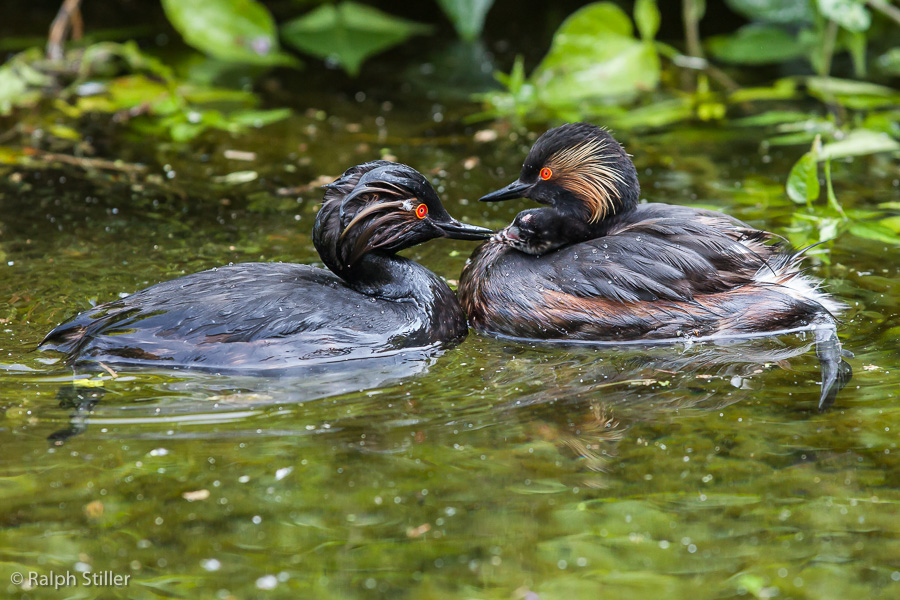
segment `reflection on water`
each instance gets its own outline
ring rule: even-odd
[[[760,389],[755,379],[772,368],[791,369],[789,360],[809,354],[815,344],[815,332],[799,334],[672,345],[575,346],[564,348],[535,344],[483,341],[491,349],[476,362],[481,379],[501,401],[472,408],[484,427],[496,427],[511,419],[534,424],[546,437],[551,429],[558,432],[558,442],[591,462],[600,460],[592,451],[601,442],[618,440],[631,420],[656,420],[659,414],[685,408],[720,409],[743,399],[737,392],[721,393],[723,384],[734,390]],[[428,372],[439,357],[405,353],[380,360],[357,361],[330,368],[319,366],[293,369],[274,376],[223,375],[190,370],[153,372],[145,370],[103,372],[98,368],[81,374],[49,375],[30,373],[35,382],[67,381],[56,393],[60,408],[71,410],[69,426],[48,436],[57,444],[92,427],[115,425],[167,425],[196,426],[241,421],[279,406],[290,415],[291,405],[338,396],[340,403],[355,406],[354,395],[375,399],[386,391],[408,387],[413,382],[405,380]],[[366,452],[379,450],[377,430],[398,427],[398,420],[384,417],[377,403],[366,403],[335,417],[325,429],[339,441],[354,440],[369,428],[368,441],[358,447]],[[474,394],[470,370],[461,369],[438,374],[447,398]],[[407,410],[416,415],[416,424],[433,425],[420,404],[428,399],[428,394],[409,394]],[[250,420],[252,435],[306,435],[309,430],[259,432]],[[130,395],[140,388],[135,404],[121,406],[120,388]],[[218,432],[196,431],[191,437],[218,436]],[[410,425],[404,416],[399,425]],[[676,388],[689,393],[672,394]]]
[[[63,570],[77,564],[132,575],[139,584],[124,590],[104,590],[105,597],[154,598],[199,591],[209,596],[261,598],[275,592],[286,597],[439,597],[638,598],[667,589],[667,597],[690,598],[699,580],[722,597],[742,596],[759,584],[812,599],[866,589],[869,597],[892,597],[898,492],[891,434],[849,422],[841,395],[833,409],[819,414],[814,340],[809,334],[675,346],[559,349],[475,338],[404,375],[387,368],[377,388],[356,391],[378,373],[345,374],[345,378],[226,376],[194,372],[16,371],[0,381],[7,391],[15,384],[32,392],[17,408],[6,399],[7,445],[0,497],[10,569]]]

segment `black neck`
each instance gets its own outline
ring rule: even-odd
[[[593,223],[588,222],[580,212],[561,210],[551,207],[530,210],[536,220],[535,228],[540,232],[540,237],[544,240],[551,243],[553,247],[560,247],[602,237],[607,234],[611,227],[624,215],[630,213],[634,206],[629,206],[617,214]]]
[[[339,271],[332,270],[344,280],[349,286],[363,294],[392,299],[413,298],[430,296],[436,276],[420,265],[410,260],[396,255],[372,252],[365,255],[354,265]]]
[[[456,339],[464,335],[467,330],[466,320],[455,294],[442,279],[418,263],[396,255],[373,252],[365,255],[358,263],[338,274],[350,287],[363,294],[385,300],[413,303],[417,308],[417,313],[423,317],[411,333],[405,335],[404,343],[413,343],[425,345],[435,342]]]
[[[397,298],[412,297],[424,291],[435,276],[423,267],[409,260],[392,254],[375,251],[367,253],[353,264],[345,264],[342,260],[341,244],[346,241],[340,237],[340,224],[338,207],[336,202],[322,207],[318,214],[313,231],[313,242],[326,267],[344,280],[347,284],[361,293],[368,295],[387,298]]]

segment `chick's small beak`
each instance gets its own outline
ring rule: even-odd
[[[492,235],[494,231],[483,227],[467,224],[452,219],[449,221],[433,221],[433,224],[440,229],[444,236],[452,239],[471,240],[481,240],[486,239]]]
[[[517,180],[505,187],[490,193],[480,198],[480,201],[485,202],[492,202],[525,197],[525,193],[531,188],[531,184],[526,184]]]

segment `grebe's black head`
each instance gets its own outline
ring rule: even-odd
[[[438,237],[471,240],[485,239],[494,232],[488,229],[461,223],[448,214],[430,183],[417,171],[406,165],[379,160],[352,167],[333,183],[327,185],[323,204],[317,216],[312,238],[322,259],[331,270],[339,274],[353,267],[365,254],[375,251],[390,254]]]
[[[482,197],[480,201],[496,201],[524,197],[555,207],[560,213],[580,218],[592,224],[609,215],[625,212],[638,204],[640,190],[636,170],[631,160],[622,147],[606,130],[588,123],[571,123],[547,131],[535,142],[524,163],[519,179],[506,187]]]
[[[496,234],[496,238],[503,243],[525,253],[535,255],[542,255],[568,244],[585,240],[590,238],[590,228],[583,223],[561,214],[552,208],[528,209],[519,213],[510,225]]]

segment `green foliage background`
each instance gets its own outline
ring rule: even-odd
[[[642,131],[693,123],[767,128],[771,146],[797,147],[798,163],[786,177],[786,196],[798,204],[794,228],[796,244],[828,240],[844,232],[900,244],[895,218],[844,210],[832,191],[830,160],[900,151],[900,92],[895,86],[900,69],[900,7],[887,0],[727,0],[727,9],[717,6],[717,23],[709,22],[705,0],[658,4],[656,0],[638,0],[632,3],[603,1],[584,5],[564,17],[543,52],[513,35],[507,53],[513,68],[495,72],[496,82],[476,85],[469,95],[467,122],[507,123],[517,128],[588,119],[624,131]],[[69,43],[61,59],[50,59],[37,46],[9,56],[0,69],[0,116],[21,120],[26,111],[39,106],[49,134],[75,148],[82,136],[79,121],[86,115],[108,115],[143,133],[188,143],[210,129],[236,133],[285,119],[291,112],[285,108],[259,109],[260,95],[251,83],[273,69],[284,69],[279,78],[303,77],[304,57],[344,71],[349,79],[360,75],[366,64],[392,48],[458,44],[472,55],[484,54],[483,37],[505,37],[521,21],[552,22],[553,10],[527,11],[498,23],[485,35],[484,28],[494,6],[493,0],[435,0],[431,14],[444,16],[431,23],[416,21],[422,7],[391,5],[390,11],[357,1],[265,3],[254,0],[160,0],[166,19],[185,43],[199,53],[186,61],[127,40],[93,41],[91,34]],[[0,149],[0,159],[15,163],[22,155],[14,145]],[[438,73],[446,78],[478,66],[471,62]],[[447,40],[450,23],[460,42]],[[242,85],[228,83],[236,72]]]

